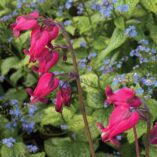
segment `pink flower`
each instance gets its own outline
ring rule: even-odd
[[[150,140],[151,144],[157,144],[157,121],[151,130],[150,133]]]
[[[39,59],[38,58],[39,62],[39,68],[35,67],[31,68],[34,70],[42,74],[48,72],[50,69],[51,68],[58,62],[59,58],[59,53],[57,51],[53,51],[49,52],[50,51],[46,48],[45,48],[42,53]]]
[[[70,104],[71,94],[71,88],[69,87],[62,87],[58,92],[56,98],[56,111],[58,112],[62,112],[63,106],[63,104],[67,106],[71,105]]]
[[[102,132],[101,137],[103,142],[109,142],[109,141],[113,143],[114,144],[118,144],[118,141],[116,141],[115,137],[120,134],[129,129],[135,126],[139,120],[140,118],[138,112],[134,111],[132,112],[130,111],[128,106],[126,105],[122,106],[115,107],[113,111],[110,116],[108,125],[105,129],[102,124],[98,123],[97,122],[97,126],[100,130]]]
[[[42,29],[39,27],[38,27],[32,31],[31,36],[31,42],[30,51],[26,53],[30,55],[30,61],[33,61],[39,58],[40,58],[40,57],[42,54],[43,50],[44,50],[46,45],[48,44],[49,40],[49,36],[48,32],[43,29]]]
[[[124,104],[126,104],[126,102],[129,106],[134,107],[138,107],[142,104],[140,98],[136,96],[135,95],[135,91],[132,89],[125,87],[126,88],[122,88],[115,92],[112,92],[112,90],[108,85],[105,89],[105,91],[107,98],[107,103],[112,104],[114,104],[116,106]]]
[[[52,73],[46,73],[44,74],[40,77],[36,87],[34,90],[34,92],[32,89],[28,88],[26,89],[27,91],[31,96],[31,102],[34,103],[38,101],[40,101],[46,103],[47,101],[48,100],[44,97],[54,91],[58,86],[59,84],[59,79],[54,77],[54,74]]]
[[[17,17],[16,22],[16,23],[11,24],[11,28],[13,29],[13,33],[15,37],[19,37],[20,33],[20,31],[24,31],[27,30],[32,29],[38,26],[37,17],[38,19],[39,15],[37,11],[33,12],[28,15],[22,16]]]

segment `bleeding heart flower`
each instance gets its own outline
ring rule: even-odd
[[[32,30],[31,37],[31,44],[29,54],[28,52],[26,53],[30,55],[30,61],[33,61],[41,57],[39,56],[42,56],[42,53],[49,41],[49,36],[48,32],[43,29],[42,29],[39,27],[35,28],[37,29]]]
[[[41,54],[40,58],[38,58],[39,64],[39,68],[35,67],[35,66],[31,68],[35,71],[36,71],[41,74],[48,72],[50,69],[51,68],[58,62],[59,58],[59,53],[56,51],[49,51],[46,47]]]
[[[20,33],[20,31],[26,31],[24,30],[34,29],[34,28],[39,26],[37,20],[37,19],[39,16],[38,12],[36,11],[29,14],[30,15],[18,16],[15,23],[11,24],[11,28],[13,29],[13,33],[15,37],[19,37]]]
[[[112,104],[114,104],[116,106],[124,104],[128,104],[131,107],[139,107],[142,103],[139,97],[135,96],[135,91],[132,89],[126,87],[118,90],[119,91],[112,92],[112,90],[108,85],[105,90],[105,91],[107,98],[107,103]]]
[[[46,73],[42,75],[40,76],[42,77],[40,77],[36,87],[34,90],[34,92],[32,89],[28,88],[26,90],[31,96],[31,102],[34,103],[38,101],[40,101],[46,103],[47,101],[48,100],[44,97],[54,91],[58,86],[59,84],[59,79],[54,77],[54,74],[52,73]]]
[[[150,143],[153,144],[157,144],[157,121],[151,130],[150,133]]]
[[[103,142],[109,142],[109,141],[113,143],[114,144],[118,144],[118,142],[115,137],[120,134],[129,129],[135,126],[140,119],[139,113],[135,111],[132,112],[130,111],[128,106],[126,105],[122,106],[115,107],[113,111],[110,116],[108,125],[105,129],[102,124],[98,123],[97,122],[97,126],[100,130],[102,132],[101,137]]]
[[[62,87],[58,92],[56,98],[56,111],[58,112],[62,112],[63,106],[63,104],[67,106],[71,105],[70,104],[71,94],[71,88],[69,87]]]

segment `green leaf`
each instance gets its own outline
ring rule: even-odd
[[[1,149],[1,156],[4,157],[25,157],[26,152],[26,148],[24,144],[20,142],[18,142],[14,144],[12,148],[8,148],[7,146],[3,145]]]
[[[137,3],[138,5],[139,0],[118,0],[114,5],[115,8],[121,5],[124,5],[125,4],[129,6],[129,8],[127,12],[121,14],[127,15],[125,16],[130,17],[136,8]],[[118,15],[118,11],[116,11],[117,13]]]
[[[17,70],[15,73],[13,73],[10,78],[10,79],[14,86],[15,85],[16,85],[17,82],[23,75],[22,69]]]
[[[62,124],[63,122],[62,118],[60,113],[56,112],[54,107],[52,106],[51,106],[47,108],[37,112],[38,113],[36,113],[34,118],[35,122],[40,122],[42,126],[44,125],[48,125],[50,124],[56,126]],[[62,112],[64,116],[67,121],[70,120],[71,120],[72,117],[74,113],[70,110],[65,107],[64,106],[63,112]]]
[[[98,86],[98,78],[96,74],[92,73],[86,73],[88,74],[81,75],[81,83],[82,87],[86,90],[88,87],[97,88]]]
[[[105,46],[106,48],[106,44],[104,40],[106,38],[103,36],[99,36],[94,40],[93,45],[95,49],[100,50],[104,49]]]
[[[156,25],[152,23],[148,23],[147,25],[147,29],[148,28],[150,32],[150,36],[156,45],[157,43],[157,26]]]
[[[43,151],[42,153],[32,154],[31,154],[27,157],[45,157],[45,153]]]
[[[95,59],[97,60],[92,63],[94,64],[93,67],[99,68],[104,60],[105,60],[106,56],[108,55],[114,50],[119,47],[126,41],[127,37],[124,32],[124,31],[117,28],[116,27],[113,33],[109,43],[106,49],[99,53],[97,58]]]
[[[139,138],[144,134],[146,133],[146,128],[147,130],[146,123],[146,122],[141,120],[141,122],[140,120],[136,126],[136,129],[138,138]],[[129,142],[129,143],[133,143],[135,141],[134,136],[133,129],[131,129],[127,131],[127,138]]]
[[[101,92],[100,90],[92,88],[89,87],[87,93],[87,100],[88,106],[92,107],[93,108],[103,108],[104,98],[104,92]]]
[[[37,78],[31,73],[27,73],[27,76],[26,74],[24,85],[28,86],[26,87],[31,87],[33,85],[37,82]]]
[[[19,61],[20,60],[16,57],[10,57],[4,60],[3,61],[1,65],[1,71],[2,75],[6,75],[9,71],[10,69],[15,68],[17,64]]]
[[[157,116],[156,112],[157,114],[157,101],[154,99],[147,99],[149,100],[145,100],[145,102],[148,107],[150,111],[151,117],[151,118],[152,123],[155,119],[156,121]]]
[[[5,97],[9,99],[9,100],[12,99],[16,99],[20,101],[22,101],[26,99],[27,95],[27,94],[25,90],[26,89],[17,89],[19,90],[12,88],[10,89],[6,92]]]
[[[157,13],[157,0],[141,0],[141,2],[144,6],[144,7],[150,11],[155,12],[153,13]]]
[[[44,145],[46,153],[47,153],[48,157],[62,157],[60,156],[69,157],[90,157],[89,148],[87,143],[85,142],[73,142],[69,140],[71,139],[67,138],[63,138],[63,137],[61,138],[53,138],[45,141]]]
[[[122,16],[118,16],[120,17],[117,17],[114,21],[115,24],[118,29],[123,30],[125,29],[125,25],[124,18]]]
[[[76,27],[80,30],[80,34],[82,34],[90,30],[91,26],[89,20],[89,18],[84,16],[80,16],[78,17],[74,17],[73,19],[76,23],[77,21],[77,23]]]
[[[76,28],[70,25],[66,27],[67,32],[68,32],[72,35],[76,34],[75,33],[75,30]]]

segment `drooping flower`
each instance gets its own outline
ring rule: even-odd
[[[150,143],[153,144],[157,144],[157,121],[151,130],[150,133]]]
[[[31,68],[35,71],[36,71],[41,74],[48,72],[50,69],[51,68],[58,62],[59,58],[59,53],[56,51],[50,51],[46,48],[45,48],[42,53],[39,59],[38,58],[39,64],[39,68],[35,67],[35,66]]]
[[[56,111],[58,112],[62,112],[63,106],[64,105],[69,106],[70,104],[71,94],[71,90],[70,86],[66,87],[62,87],[58,92],[56,98]]]
[[[39,27],[38,27],[32,31],[31,34],[31,44],[29,52],[28,50],[27,53],[29,56],[30,54],[30,61],[33,61],[39,58],[40,58],[40,57],[42,54],[42,52],[47,44],[48,44],[49,40],[49,35],[47,31],[42,29]]]
[[[125,87],[126,88],[122,88],[117,91],[113,92],[111,88],[108,85],[105,89],[105,91],[107,98],[107,103],[112,104],[114,104],[116,106],[124,104],[126,104],[132,107],[139,107],[142,103],[140,99],[140,98],[135,95],[135,91],[133,89]]]
[[[34,12],[33,12],[28,15],[21,16],[17,17],[16,22],[12,24],[11,25],[12,30],[13,28],[13,33],[15,37],[19,37],[20,33],[20,31],[24,31],[26,30],[33,29],[38,26],[37,17],[38,19],[39,15],[37,11],[36,11]]]
[[[108,126],[105,128],[101,123],[97,123],[97,126],[102,133],[101,136],[103,142],[109,142],[109,141],[113,143],[114,144],[118,144],[118,142],[115,137],[120,134],[129,129],[135,126],[140,119],[139,113],[135,111],[130,111],[129,107],[126,105],[122,106],[115,107],[113,111],[110,116]]]
[[[30,96],[31,94],[31,98],[30,98],[32,103],[34,103],[38,101],[40,101],[46,103],[47,101],[48,100],[44,97],[54,91],[58,86],[59,84],[59,79],[54,77],[54,74],[52,73],[43,73],[45,74],[41,75],[41,77],[40,77],[36,87],[34,90],[34,92],[32,89],[28,88],[26,89],[29,94]]]

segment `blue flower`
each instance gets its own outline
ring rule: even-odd
[[[38,151],[38,147],[35,145],[29,144],[31,145],[27,145],[27,150],[31,153],[36,153]]]
[[[136,28],[136,27],[132,25],[133,26],[129,26],[125,31],[125,34],[130,37],[135,37],[137,35]]]
[[[86,47],[86,42],[85,41],[81,41],[80,43],[80,47]]]
[[[138,42],[139,44],[148,45],[149,44],[148,40],[144,39],[143,39]]]
[[[129,5],[121,5],[117,7],[116,6],[116,10],[122,13],[124,13],[128,11],[129,7]]]
[[[91,53],[88,55],[88,59],[91,59],[97,56],[97,53],[96,52],[92,52],[94,53]]]
[[[105,66],[106,65],[110,64],[110,59],[106,59],[104,62]]]
[[[73,24],[72,23],[72,21],[70,20],[65,20],[63,24],[66,26]]]
[[[65,8],[68,9],[69,9],[73,6],[72,5],[73,0],[67,0],[65,4]]]
[[[17,105],[18,104],[18,100],[14,99],[13,98],[10,102],[11,105]]]
[[[81,2],[77,8],[78,10],[77,9],[77,14],[79,14],[79,15],[83,13],[84,7],[83,9],[83,4]]]
[[[33,116],[35,112],[37,109],[38,108],[34,105],[31,105],[29,108],[29,116]]]
[[[22,126],[23,130],[27,132],[29,134],[33,132],[34,131],[35,123],[35,122],[26,123],[28,122],[22,124]]]
[[[142,95],[144,92],[143,88],[139,87],[136,91],[137,96],[138,95]]]
[[[16,141],[14,138],[10,137],[11,138],[6,138],[2,139],[2,143],[5,145],[9,148],[11,148]]]
[[[60,126],[62,130],[67,130],[68,129],[68,125],[64,124],[60,125]]]

